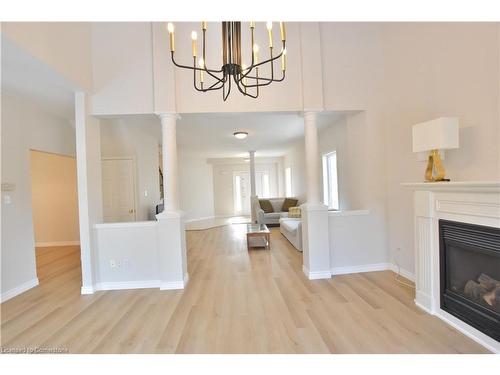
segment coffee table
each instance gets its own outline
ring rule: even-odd
[[[270,249],[270,232],[268,228],[265,224],[247,224],[247,249],[250,250],[250,248],[262,248]]]

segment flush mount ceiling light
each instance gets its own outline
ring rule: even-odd
[[[248,133],[247,132],[239,131],[238,132],[234,132],[233,135],[235,138],[240,139],[245,139],[248,135]]]
[[[280,53],[274,57],[273,50],[272,22],[266,22],[269,40],[269,59],[259,62],[259,47],[254,41],[255,22],[249,22],[251,45],[250,43],[251,61],[249,66],[243,63],[241,49],[241,22],[222,22],[222,67],[218,69],[209,69],[206,65],[206,44],[207,22],[203,21],[201,25],[202,35],[202,54],[198,59],[197,47],[198,35],[196,31],[191,32],[193,65],[191,66],[179,64],[174,59],[175,46],[174,25],[169,22],[167,28],[169,33],[171,57],[173,64],[178,67],[193,70],[193,83],[196,91],[205,92],[222,89],[223,100],[226,101],[231,91],[231,84],[233,80],[237,88],[243,95],[254,98],[258,97],[260,87],[269,85],[273,82],[280,82],[284,80],[286,67],[286,35],[284,22],[280,22],[280,32],[282,44]],[[259,76],[259,68],[267,64],[270,66],[270,76],[265,77]],[[274,62],[281,58],[281,78],[275,78]],[[209,82],[205,83],[205,73]]]

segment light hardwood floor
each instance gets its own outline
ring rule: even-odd
[[[272,229],[272,250],[246,250],[245,225],[233,225],[208,230],[187,232],[190,282],[184,291],[161,291],[153,289],[99,292],[85,296],[79,295],[80,283],[79,249],[75,247],[44,249],[36,250],[40,286],[1,304],[1,343],[3,347],[25,347],[66,348],[72,353],[372,353],[485,353],[485,349],[438,319],[423,312],[414,305],[412,290],[396,283],[392,271],[338,276],[325,280],[307,281],[301,270],[301,256],[276,229]]]

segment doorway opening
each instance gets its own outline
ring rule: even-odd
[[[72,156],[51,153],[34,150],[30,150],[31,184],[31,189],[37,277],[41,283],[65,277],[69,272],[81,275],[79,229],[76,159]]]

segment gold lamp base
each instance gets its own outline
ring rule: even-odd
[[[442,164],[440,155],[439,150],[435,149],[431,151],[428,161],[427,166],[425,173],[425,182],[432,182],[451,181],[445,178],[445,170]]]

